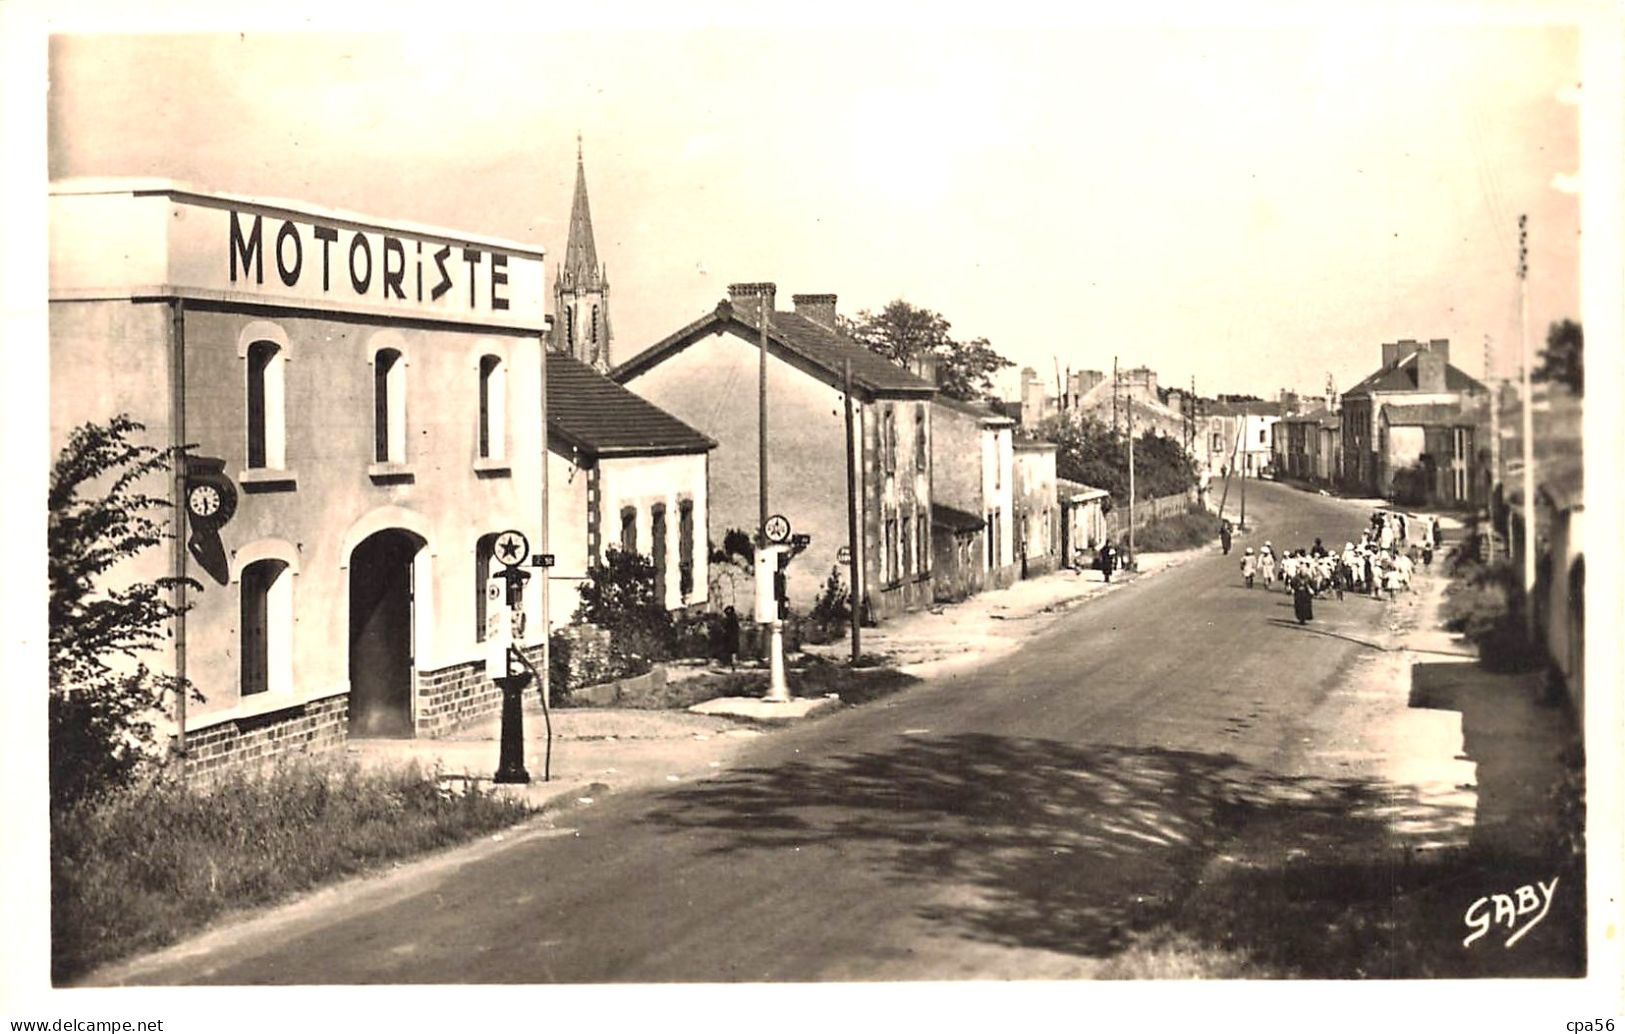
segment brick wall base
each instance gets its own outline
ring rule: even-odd
[[[319,753],[341,747],[347,738],[348,716],[348,695],[342,694],[262,714],[228,721],[187,733],[187,774],[208,774],[243,765],[256,764],[299,753]]]
[[[433,671],[419,673],[418,711],[414,722],[415,734],[421,738],[443,735],[468,722],[501,713],[502,691],[487,674],[484,660],[476,660]],[[523,647],[524,655],[540,673],[543,660],[543,647],[539,644]],[[528,693],[537,691],[534,682],[524,690]]]
[[[418,707],[414,725],[416,735],[422,737],[442,735],[470,720],[500,712],[503,691],[487,676],[483,660],[476,660],[433,671],[420,673],[418,681]]]

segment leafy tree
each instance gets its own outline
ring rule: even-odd
[[[589,567],[587,578],[579,587],[580,603],[573,618],[607,629],[611,634],[611,648],[624,670],[631,672],[646,670],[649,663],[669,657],[675,647],[675,630],[670,614],[655,594],[655,569],[650,557],[609,547],[606,551],[603,563]]]
[[[855,319],[843,321],[845,332],[856,341],[873,351],[905,367],[923,356],[936,358],[940,390],[949,396],[967,401],[977,401],[992,396],[992,374],[1014,363],[998,354],[984,337],[959,342],[950,335],[950,323],[938,313],[911,305],[900,298],[890,303],[877,314],[866,310],[860,312]]]
[[[156,752],[152,718],[181,686],[173,676],[152,673],[143,659],[171,636],[167,626],[180,613],[165,597],[177,580],[136,581],[118,586],[100,583],[117,566],[171,537],[158,516],[171,503],[141,491],[142,480],[169,470],[175,450],[154,448],[134,440],[145,427],[122,413],[105,425],[85,424],[74,430],[52,467],[48,492],[49,666],[49,761],[52,804],[60,807],[130,781]]]
[[[1581,325],[1566,319],[1551,324],[1548,331],[1547,344],[1540,356],[1540,364],[1530,372],[1531,380],[1551,381],[1565,385],[1576,395],[1583,395],[1583,333]]]
[[[1126,504],[1128,497],[1128,470],[1127,437],[1092,417],[1077,419],[1053,417],[1038,427],[1038,437],[1057,443],[1057,473],[1060,477],[1107,490],[1116,504]],[[1135,495],[1140,500],[1184,492],[1196,483],[1194,464],[1176,439],[1147,432],[1135,438]]]

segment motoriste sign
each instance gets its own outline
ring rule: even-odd
[[[517,328],[542,330],[545,283],[541,248],[406,224],[391,225],[362,217],[283,202],[266,202],[201,192],[171,184],[123,185],[107,180],[99,189],[64,185],[52,193],[52,297],[178,296],[206,300],[260,302],[299,308],[348,311]]]

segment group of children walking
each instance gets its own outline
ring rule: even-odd
[[[1297,620],[1302,623],[1312,619],[1312,600],[1330,592],[1340,601],[1348,591],[1391,599],[1409,588],[1418,562],[1424,569],[1432,564],[1433,554],[1443,541],[1438,518],[1424,519],[1390,511],[1376,511],[1357,544],[1349,540],[1340,552],[1326,548],[1318,537],[1312,547],[1278,554],[1269,540],[1256,553],[1247,546],[1239,564],[1246,587],[1252,588],[1257,578],[1270,590],[1279,578],[1284,590],[1293,595]]]

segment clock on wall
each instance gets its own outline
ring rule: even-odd
[[[200,463],[195,458],[188,465],[188,485],[185,496],[185,504],[192,523],[217,528],[230,520],[236,510],[237,494],[231,480],[207,461]]]

